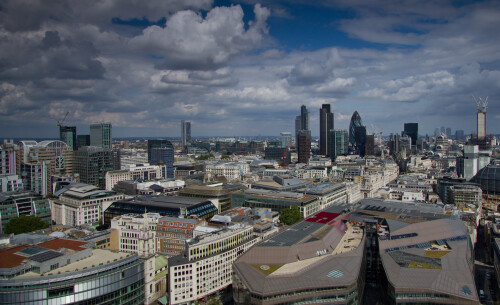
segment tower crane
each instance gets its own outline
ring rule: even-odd
[[[69,111],[67,112],[66,113],[63,119],[61,120],[57,120],[58,124],[56,125],[60,127],[61,125],[62,127],[62,125],[67,117],[69,113]]]

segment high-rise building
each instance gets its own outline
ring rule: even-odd
[[[74,150],[77,150],[77,143],[76,126],[63,126],[59,125],[60,142],[61,141],[65,143]]]
[[[90,146],[90,135],[77,135],[77,148],[83,147],[86,146]]]
[[[460,140],[464,139],[464,130],[456,130],[455,134],[455,138],[456,140]]]
[[[411,139],[411,145],[416,145],[418,137],[418,123],[405,123],[404,126],[404,134],[408,135]]]
[[[287,146],[291,145],[292,134],[289,132],[281,132],[280,135],[280,139],[281,147],[289,147]]]
[[[105,172],[114,170],[115,168],[114,164],[115,156],[114,152],[110,149],[93,146],[86,146],[88,147],[83,147],[74,152],[74,159],[73,170],[80,175],[80,182],[93,185],[103,189],[106,187],[105,180]]]
[[[320,110],[320,140],[319,138],[320,153],[321,155],[330,156],[329,133],[330,130],[334,129],[334,116],[331,112],[331,104],[323,104]]]
[[[300,130],[297,136],[298,141],[297,142],[298,162],[301,163],[305,163],[307,164],[311,155],[311,140],[310,131],[306,130]]]
[[[4,144],[0,148],[0,176],[8,176],[15,175],[17,170],[16,171],[19,161],[20,160],[16,160],[16,152],[19,152],[19,147],[11,142],[4,141]]]
[[[446,136],[451,139],[451,134],[452,136],[451,130],[452,129],[448,127],[447,129],[446,127]]]
[[[166,164],[166,172],[163,176],[167,178],[174,178],[174,170],[173,166],[174,160],[174,148],[171,142],[167,140],[158,139],[156,140],[148,140],[148,162],[152,165]]]
[[[349,127],[349,144],[353,147],[355,147],[356,144],[355,139],[355,127],[362,126],[362,120],[358,112],[356,110],[352,115]]]
[[[438,136],[440,133],[440,129],[439,128],[435,128],[434,132],[434,136]]]
[[[181,143],[183,147],[184,147],[188,146],[191,142],[191,122],[187,122],[183,120],[181,122]]]
[[[300,116],[296,116],[295,123],[295,130],[296,142],[296,146],[298,146],[297,138],[298,134],[301,129],[301,116],[299,115]]]
[[[95,123],[90,125],[90,145],[104,148],[108,149],[112,149],[112,128],[111,123]]]
[[[331,159],[334,160],[337,156],[346,155],[348,154],[348,132],[345,130],[330,130],[329,134],[330,154]]]
[[[366,155],[371,155],[371,156],[375,155],[375,139],[374,134],[368,134],[370,135],[366,135],[365,152]]]
[[[305,105],[302,105],[301,108],[301,129],[299,130],[310,130],[309,123],[309,113]]]
[[[356,126],[355,129],[355,144],[356,150],[362,158],[363,157],[364,157],[366,153],[366,127],[364,126]]]
[[[390,154],[394,157],[398,155],[400,151],[400,140],[401,136],[398,134],[392,135],[392,133],[390,137],[389,144]]]
[[[480,140],[484,139],[486,136],[486,106],[483,104],[479,105],[478,104],[477,113],[477,139]]]

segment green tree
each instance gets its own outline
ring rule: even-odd
[[[207,155],[202,155],[195,158],[197,160],[204,161],[202,160],[207,160],[215,156],[212,155],[214,154],[211,154]]]
[[[16,217],[9,220],[5,227],[5,234],[12,234],[10,233],[18,234],[25,233],[47,228],[48,228],[50,224],[40,219],[39,217],[33,216],[20,215],[20,217]]]
[[[293,206],[288,209],[284,209],[280,211],[280,221],[285,224],[287,225],[291,225],[303,219],[303,217],[299,207],[297,206]]]
[[[207,303],[207,305],[222,305],[221,301],[217,298],[213,297],[214,298],[209,299]]]
[[[230,156],[228,155],[223,155],[222,154],[221,159],[230,159]]]

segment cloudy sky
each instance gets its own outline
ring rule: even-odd
[[[78,134],[88,134],[90,122],[106,121],[113,123],[113,136],[180,136],[180,120],[192,121],[192,136],[278,135],[282,131],[293,131],[295,117],[304,103],[310,111],[312,135],[318,135],[321,103],[331,103],[335,116],[335,128],[347,129],[352,112],[358,111],[369,131],[376,129],[388,134],[402,130],[404,122],[419,122],[421,134],[432,134],[436,127],[445,126],[470,132],[474,130],[476,106],[472,96],[488,97],[487,132],[500,134],[500,1],[424,1],[420,0],[398,1],[347,0],[331,1],[272,1],[150,0],[146,1],[126,0],[83,1],[79,0],[1,0],[0,5],[0,137],[58,137],[57,122],[69,112],[64,124],[77,126]]]

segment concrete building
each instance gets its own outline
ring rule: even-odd
[[[125,169],[111,171],[107,171],[105,174],[106,187],[104,188],[107,190],[112,190],[116,184],[120,181],[133,180],[143,180],[145,181],[154,180],[162,177],[162,173],[166,170],[161,168],[166,166],[164,165],[150,165],[148,163],[144,164],[131,165]]]
[[[23,215],[27,216],[31,215],[39,217],[42,220],[50,223],[51,217],[51,206],[49,200],[43,198],[39,195],[28,191],[16,191],[10,192],[0,193],[0,232],[4,232],[5,226],[9,221],[11,219]]]
[[[145,282],[144,262],[136,255],[120,252],[112,252],[108,250],[88,248],[89,244],[85,242],[63,239],[53,239],[43,243],[22,245],[6,249],[0,252],[0,302],[4,304],[47,304],[51,305],[60,304],[106,304],[110,302],[142,305],[145,301]]]
[[[24,188],[22,179],[20,179],[18,175],[8,175],[6,176],[0,176],[0,192],[1,192],[22,191]]]
[[[169,286],[168,293],[170,304],[191,304],[199,300],[216,293],[232,284],[233,262],[241,255],[250,249],[258,240],[254,235],[252,226],[237,224],[239,225],[233,225],[204,234],[187,241],[184,254],[169,258]]]
[[[311,140],[310,131],[306,131],[302,130],[297,134],[297,147],[298,159],[298,163],[303,163],[307,164],[311,156]]]
[[[13,144],[13,142],[5,140],[0,148],[0,176],[9,176],[18,174],[18,170],[17,170],[20,160],[16,160],[16,156],[19,152],[19,146]]]
[[[207,162],[204,167],[204,171],[214,176],[221,176],[225,178],[230,181],[237,181],[241,180],[244,175],[250,172],[250,167],[248,163],[238,162]]]
[[[95,123],[90,125],[90,146],[94,146],[99,147],[106,149],[112,149],[112,127],[111,123]]]
[[[460,184],[454,185],[450,187],[451,198],[451,202],[456,205],[467,205],[472,204],[480,209],[482,206],[482,190],[478,185],[472,184],[466,183],[468,184]]]
[[[111,232],[110,236],[112,248],[110,249],[122,252],[135,253],[142,257],[148,257],[150,253],[156,253],[156,233],[158,222],[161,217],[158,213],[145,213],[143,214],[129,214],[118,216],[112,219],[111,224]]]
[[[164,216],[159,219],[158,222],[156,234],[156,247],[157,252],[170,256],[180,255],[185,251],[186,245],[186,241],[194,237],[194,232],[197,226],[203,222],[195,218],[181,218]]]
[[[82,183],[73,183],[55,193],[56,198],[51,199],[52,219],[56,224],[60,224],[72,226],[79,226],[85,224],[97,223],[103,220],[104,212],[113,202],[123,199],[124,196],[113,191],[109,191],[103,190],[95,186]]]
[[[325,209],[335,204],[346,203],[347,199],[346,186],[340,183],[325,183],[321,184],[315,184],[308,187],[297,190],[298,193],[302,193],[310,195],[317,196],[320,203],[320,210]]]

